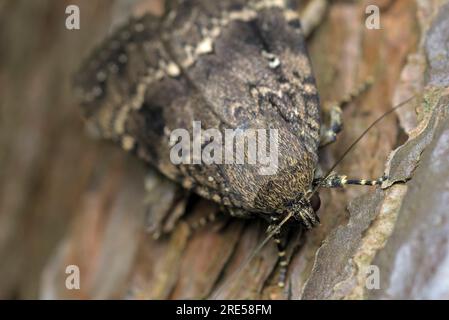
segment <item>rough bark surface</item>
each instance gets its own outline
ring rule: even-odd
[[[11,1],[0,2],[0,122],[0,298],[120,298],[143,299],[188,298],[287,298],[276,286],[276,249],[269,243],[251,262],[246,260],[265,236],[265,225],[259,221],[222,220],[201,231],[190,234],[186,223],[219,208],[202,199],[186,200],[179,188],[114,146],[87,137],[71,85],[71,77],[83,58],[113,27],[131,15],[149,11],[162,13],[162,0]],[[292,235],[289,248],[291,262],[288,275],[292,299],[448,298],[449,206],[449,91],[449,5],[447,1],[365,0],[361,1],[331,1],[324,20],[308,41],[324,110],[330,101],[338,100],[370,76],[376,80],[369,91],[344,110],[345,128],[336,143],[322,151],[322,165],[329,168],[376,118],[413,95],[418,96],[373,128],[337,168],[338,172],[359,178],[376,178],[386,172],[391,178],[380,188],[349,187],[341,190],[322,190],[321,226],[305,234]],[[81,31],[65,30],[65,7],[76,3],[81,9]],[[381,9],[381,30],[368,30],[365,25],[365,8],[373,3]],[[78,265],[81,271],[81,290],[67,290],[65,285],[67,265]],[[147,231],[156,226],[172,233],[154,241]],[[379,271],[380,289],[368,290],[372,270]]]

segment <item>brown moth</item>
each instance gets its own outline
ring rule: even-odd
[[[203,197],[219,203],[235,217],[262,217],[274,225],[287,217],[310,228],[320,222],[315,212],[319,206],[319,198],[313,190],[317,184],[330,187],[352,184],[376,184],[381,181],[348,180],[343,176],[332,176],[324,180],[314,176],[318,163],[318,148],[322,139],[320,132],[324,133],[324,140],[335,137],[341,126],[335,120],[328,130],[321,127],[319,98],[299,18],[296,12],[281,0],[173,0],[168,2],[165,15],[160,18],[148,15],[130,21],[110,36],[93,54],[82,67],[76,78],[76,86],[81,96],[83,109],[89,126],[97,131],[103,137],[114,141],[156,168],[167,177]],[[266,166],[260,163],[173,163],[171,153],[175,143],[170,136],[174,130],[183,129],[194,137],[195,123],[200,123],[202,130],[215,129],[224,137],[226,130],[276,130],[276,172],[272,174],[260,174]],[[235,151],[244,140],[232,145],[227,151]],[[206,148],[208,141],[200,141],[200,152]],[[285,255],[277,238],[281,258]]]
[[[293,210],[297,219],[308,225],[316,224],[318,220],[310,205],[303,197],[311,188],[318,159],[317,152],[320,140],[320,112],[318,95],[298,16],[281,1],[260,1],[230,0],[222,1],[192,0],[188,1],[170,1],[166,16],[161,19],[148,15],[130,22],[112,35],[84,65],[77,78],[77,85],[83,96],[82,105],[89,124],[100,132],[103,137],[120,143],[124,149],[133,152],[171,179],[207,198],[229,207],[232,214],[239,216],[274,216]],[[247,129],[274,128],[278,130],[278,173],[271,175],[260,175],[258,165],[226,164],[199,165],[189,164],[174,165],[170,159],[170,131],[183,127],[192,133],[194,120],[200,122],[204,128],[229,129]]]

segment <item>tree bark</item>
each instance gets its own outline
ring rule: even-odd
[[[214,204],[196,197],[187,201],[181,189],[109,143],[93,140],[87,136],[71,86],[71,77],[83,58],[111,29],[129,16],[149,11],[161,14],[163,6],[160,0],[72,1],[5,1],[0,6],[0,42],[2,48],[0,70],[1,103],[0,206],[0,298],[100,298],[167,299],[194,298],[285,299],[288,295],[277,287],[276,248],[269,242],[252,260],[247,259],[264,238],[266,226],[261,220],[244,221],[224,218],[203,230],[190,234],[186,222],[219,210]],[[356,187],[334,190],[321,190],[320,226],[309,232],[293,234],[289,242],[288,282],[291,299],[440,298],[449,298],[449,288],[446,284],[449,218],[447,209],[449,194],[449,129],[448,125],[449,83],[449,4],[445,1],[378,0],[374,1],[331,1],[324,19],[307,41],[324,109],[370,77],[375,79],[371,89],[344,109],[344,129],[336,143],[319,152],[323,168],[330,168],[374,120],[409,97],[417,97],[373,127],[336,169],[339,173],[358,178],[376,178],[386,172],[390,179],[380,188]],[[82,29],[75,31],[64,29],[65,9],[70,4],[80,5]],[[78,265],[81,276],[81,290],[68,290],[65,285],[68,265]],[[380,8],[381,29],[368,29],[365,24],[367,6],[373,4]],[[147,231],[155,228],[170,233],[155,241]],[[380,289],[369,287],[377,271],[380,278]]]

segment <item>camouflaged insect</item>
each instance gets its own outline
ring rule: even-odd
[[[294,218],[309,228],[318,223],[318,218],[306,195],[311,190],[318,161],[317,153],[320,142],[320,115],[319,98],[298,15],[281,0],[224,0],[218,1],[200,0],[180,1],[169,1],[165,16],[160,18],[149,15],[133,20],[115,32],[93,55],[82,68],[75,81],[82,98],[82,104],[89,126],[96,129],[103,137],[117,142],[126,150],[134,153],[146,162],[151,164],[166,176],[202,196],[225,206],[234,217],[262,217],[272,222],[292,213]],[[200,121],[205,128],[230,129],[245,129],[276,128],[278,132],[278,169],[275,175],[260,175],[257,165],[223,164],[203,165],[174,165],[170,160],[170,132],[175,129],[184,128],[192,132],[192,121]]]
[[[368,82],[330,109],[329,125],[322,125],[320,118],[320,103],[300,21],[296,12],[281,0],[167,0],[166,15],[160,18],[148,15],[132,20],[109,37],[83,66],[76,77],[76,86],[89,127],[103,137],[118,143],[126,150],[135,154],[174,181],[204,197],[220,204],[233,216],[242,218],[259,217],[269,221],[268,235],[259,248],[273,236],[278,248],[280,270],[278,286],[283,287],[285,283],[288,260],[281,238],[286,224],[302,223],[308,230],[319,223],[317,213],[320,203],[317,191],[320,187],[334,188],[349,185],[381,185],[386,176],[376,180],[352,179],[332,173],[320,177],[318,161],[318,148],[334,141],[341,128],[341,106],[348,103],[367,88]],[[183,129],[193,137],[198,121],[204,129],[214,129],[223,135],[228,130],[277,130],[277,157],[275,174],[267,175],[260,174],[265,164],[260,163],[252,164],[173,164],[171,157],[173,142],[171,135],[175,130]],[[209,144],[201,140],[200,151],[204,152]],[[306,29],[310,31],[313,25],[309,22]],[[240,139],[230,150],[236,149]],[[201,219],[200,226],[208,220]]]

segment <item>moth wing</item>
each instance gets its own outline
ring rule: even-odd
[[[183,70],[185,78],[192,84],[192,91],[202,99],[203,103],[193,110],[194,119],[203,121],[208,126],[223,129],[279,129],[279,172],[272,176],[263,176],[259,172],[260,167],[237,164],[210,166],[186,166],[186,174],[201,186],[200,195],[223,202],[223,198],[230,198],[231,206],[241,206],[249,210],[254,209],[261,210],[277,206],[282,202],[296,197],[310,186],[317,160],[320,124],[318,95],[298,16],[288,8],[275,5],[280,1],[251,1],[245,4],[235,1],[220,1],[222,6],[229,5],[228,12],[211,1],[197,1],[179,2],[176,13],[171,18],[172,33],[167,42],[174,57]],[[273,186],[284,184],[285,188],[275,188],[280,192],[273,192]],[[202,113],[212,115],[207,120]]]
[[[90,124],[98,130],[102,136],[120,142],[125,149],[135,152],[146,161],[156,166],[162,173],[189,188],[195,188],[200,195],[231,206],[262,210],[280,205],[279,201],[294,197],[299,185],[305,187],[309,184],[315,163],[319,129],[319,114],[318,97],[299,22],[288,8],[268,4],[280,1],[216,1],[192,0],[171,2],[173,9],[161,20],[148,15],[119,29],[100,47],[78,75],[77,84],[81,92],[84,109]],[[280,173],[270,177],[260,175],[257,166],[235,165],[174,165],[170,158],[170,131],[181,128],[187,130],[192,138],[194,121],[202,122],[204,129],[217,128],[223,133],[225,129],[276,128],[280,129],[279,162]],[[290,183],[284,195],[272,193],[272,184]]]

